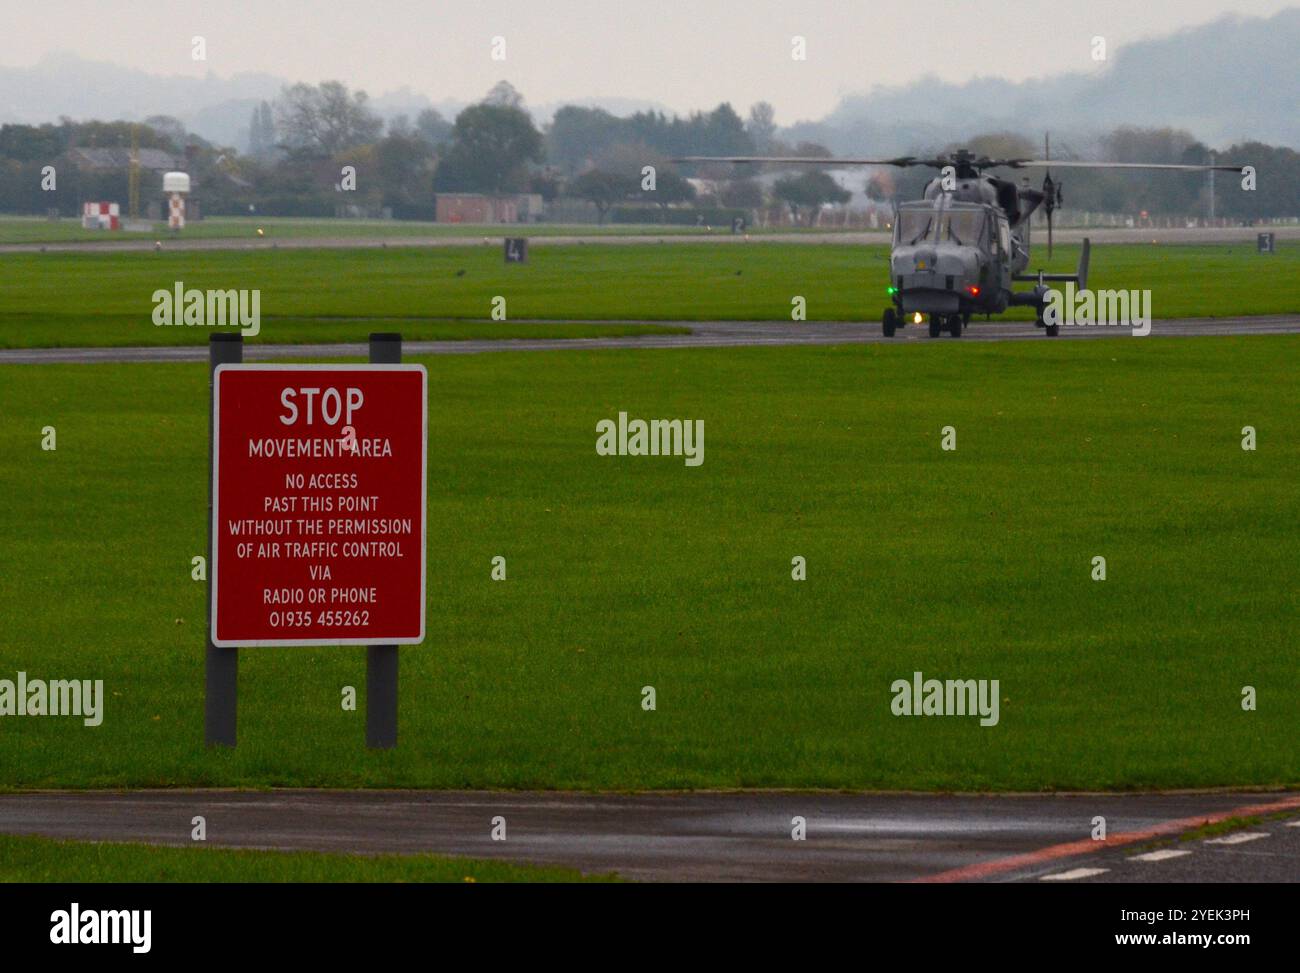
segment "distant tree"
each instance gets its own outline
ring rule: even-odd
[[[524,99],[521,93],[507,81],[501,80],[494,85],[483,100],[485,104],[521,109],[524,107]]]
[[[845,203],[851,198],[851,194],[840,187],[831,176],[819,170],[814,170],[778,180],[773,187],[773,195],[784,202],[789,207],[793,220],[798,223],[801,209],[806,209],[815,212],[827,203]]]
[[[47,162],[62,152],[67,144],[67,136],[65,130],[49,124],[38,126],[6,124],[0,127],[0,158],[24,161],[38,161]]]
[[[438,111],[430,107],[421,111],[417,116],[415,122],[415,133],[427,143],[436,147],[449,140],[453,132],[453,125],[444,119]]]
[[[547,157],[553,163],[571,171],[590,164],[610,146],[621,143],[627,129],[624,120],[616,117],[603,109],[572,106],[564,106],[556,111],[546,133]]]
[[[751,106],[745,128],[747,132],[753,141],[756,151],[760,154],[767,154],[773,145],[777,129],[774,119],[775,111],[772,105],[764,100]]]
[[[543,200],[548,202],[558,197],[561,191],[561,183],[558,175],[552,168],[548,167],[543,170],[532,174],[527,187],[529,192],[542,196]]]
[[[453,130],[451,146],[438,168],[435,185],[441,191],[472,191],[497,193],[524,189],[528,182],[527,164],[541,162],[544,157],[542,138],[528,113],[517,107],[482,103],[465,109],[457,116]]]
[[[831,151],[826,147],[818,143],[807,141],[801,141],[795,145],[790,154],[795,157],[810,158],[828,158],[832,157]]]
[[[260,124],[260,106],[255,106],[250,117],[248,142],[249,154],[255,157],[265,154],[266,146],[263,140]]]
[[[592,202],[596,206],[602,225],[609,208],[615,204],[629,199],[639,192],[639,182],[629,175],[604,170],[594,169],[583,174],[569,184],[568,189],[569,195]]]
[[[1238,165],[1252,165],[1256,171],[1256,191],[1244,191],[1241,187],[1242,176],[1232,173],[1216,173],[1216,214],[1251,221],[1264,217],[1300,215],[1300,153],[1289,147],[1272,146],[1257,142],[1247,142],[1242,144],[1235,144],[1216,154],[1216,162]]]
[[[602,109],[565,106],[557,111],[547,131],[548,157],[558,165],[572,171],[592,166],[606,167],[605,157],[617,145],[634,145],[643,147],[645,153],[666,157],[682,155],[733,155],[754,153],[754,143],[743,122],[728,103],[708,112],[696,112],[685,118],[651,111],[638,112],[625,118],[619,118]]]
[[[894,197],[895,189],[895,182],[888,170],[881,170],[874,173],[867,179],[864,190],[868,199],[879,202],[889,201]]]
[[[758,209],[764,205],[764,194],[760,183],[754,179],[740,179],[725,182],[719,194],[720,201],[727,207],[746,209]]]
[[[331,155],[348,148],[373,142],[380,134],[384,122],[369,108],[367,95],[362,90],[352,93],[339,81],[326,81],[317,86],[299,83],[285,89],[275,106],[277,128],[283,136],[284,143],[290,148]]]
[[[663,210],[672,204],[693,201],[697,194],[691,183],[674,171],[660,169],[656,175],[656,187],[654,191],[641,191],[641,196],[653,202]],[[636,181],[636,188],[640,190],[640,182]]]
[[[383,204],[389,206],[426,205],[431,202],[434,161],[433,149],[425,140],[413,134],[389,134],[375,144],[375,160],[376,176],[382,192]]]
[[[183,152],[189,137],[185,126],[179,119],[168,115],[154,115],[146,118],[144,124],[156,132],[170,143],[174,152]]]
[[[957,149],[966,148],[977,156],[986,156],[990,158],[1039,158],[1042,154],[1044,147],[1040,144],[1036,145],[1023,136],[1009,132],[994,132],[975,136],[961,144],[950,143],[945,150],[948,154]]]
[[[754,141],[745,129],[745,125],[729,103],[723,103],[712,112],[704,116],[701,134],[704,147],[701,154],[731,155],[736,154],[751,154],[754,150]]]
[[[278,137],[271,104],[264,99],[257,110],[260,139],[263,149],[263,155],[273,155],[278,147]]]
[[[260,159],[273,155],[277,147],[277,138],[271,106],[268,102],[262,101],[259,105],[255,106],[250,119],[249,132],[249,153],[252,157]]]

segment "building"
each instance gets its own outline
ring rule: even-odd
[[[464,193],[437,193],[435,197],[435,218],[436,222],[478,224],[538,222],[542,214],[542,197],[537,194],[513,194],[495,195]]]
[[[92,171],[122,171],[129,169],[131,158],[131,148],[89,148],[73,147],[66,152],[64,158],[69,165]],[[142,170],[159,173],[176,170],[183,167],[183,159],[161,150],[150,148],[142,148],[138,150],[139,163]]]

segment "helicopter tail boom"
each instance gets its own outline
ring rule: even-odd
[[[1075,282],[1079,290],[1086,290],[1090,259],[1090,241],[1084,237],[1078,267],[1074,274],[1056,274],[1040,273],[1029,275],[1015,275],[1012,279],[1018,282]]]

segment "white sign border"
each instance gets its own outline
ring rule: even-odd
[[[423,642],[426,634],[427,592],[426,588],[428,507],[427,500],[428,376],[425,365],[414,363],[370,364],[350,363],[225,363],[217,366],[212,373],[212,436],[209,444],[212,460],[212,517],[209,527],[212,539],[212,562],[209,566],[211,623],[209,637],[212,644],[218,647],[340,646],[365,645],[415,645]],[[219,439],[221,375],[228,371],[255,371],[305,372],[325,370],[365,372],[388,371],[418,371],[421,376],[421,520],[420,587],[420,624],[418,637],[397,638],[377,637],[324,639],[217,640],[218,551],[219,495]]]

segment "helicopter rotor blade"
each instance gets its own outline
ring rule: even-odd
[[[786,164],[796,164],[815,165],[827,167],[867,165],[906,167],[920,165],[943,165],[949,163],[938,160],[921,160],[911,156],[888,159],[836,158],[805,156],[796,157],[732,156],[713,157],[709,156],[688,156],[672,158],[668,161],[675,163]]]
[[[1087,169],[1133,169],[1183,171],[1206,171],[1210,170],[1240,172],[1243,166],[1225,165],[1101,162],[1015,159],[997,161],[996,165],[1013,168],[1045,167]]]

